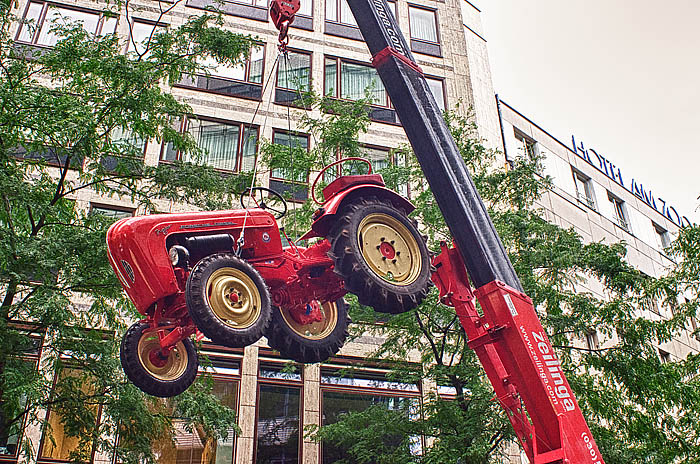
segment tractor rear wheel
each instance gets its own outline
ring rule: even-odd
[[[287,308],[273,307],[272,312],[272,321],[266,333],[270,347],[280,352],[283,357],[291,359],[301,363],[315,363],[323,361],[337,353],[344,344],[348,334],[348,325],[350,321],[346,304],[342,298],[334,302],[326,302],[320,303],[320,310],[323,320],[303,324],[297,321]]]
[[[360,303],[372,307],[377,311],[387,313],[403,313],[416,307],[427,295],[431,281],[430,258],[427,247],[414,222],[409,219],[403,211],[387,201],[383,201],[375,197],[369,197],[356,200],[344,206],[328,238],[331,244],[329,255],[335,262],[334,271],[344,279],[347,290],[357,295]]]
[[[229,347],[240,348],[253,344],[262,336],[270,320],[271,312],[270,295],[263,279],[255,268],[246,261],[228,253],[219,253],[204,258],[195,266],[187,280],[186,291],[186,300],[190,315],[200,331],[215,343]]]
[[[150,395],[160,397],[170,397],[178,395],[186,390],[195,380],[198,368],[198,358],[192,341],[188,337],[180,341],[170,350],[167,356],[163,356],[158,335],[155,331],[143,333],[151,326],[146,322],[141,321],[134,324],[128,329],[123,338],[120,349],[120,360],[124,371],[128,379],[136,386],[144,392]]]

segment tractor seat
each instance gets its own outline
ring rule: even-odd
[[[322,194],[323,192],[324,201],[327,201],[339,193],[353,186],[361,184],[366,185],[372,185],[385,186],[382,176],[379,174],[366,174],[364,175],[348,175],[342,176],[336,179],[323,189]]]

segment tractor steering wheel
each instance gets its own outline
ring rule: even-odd
[[[275,191],[264,187],[255,187],[244,190],[240,196],[240,201],[241,205],[244,209],[255,208],[259,208],[265,210],[269,210],[274,215],[275,219],[280,219],[286,215],[288,209],[287,204],[281,195]],[[267,196],[263,195],[266,193],[268,194]]]

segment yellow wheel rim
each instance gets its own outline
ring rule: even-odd
[[[403,286],[409,285],[416,281],[422,270],[422,262],[419,244],[406,226],[392,216],[381,213],[374,213],[365,217],[359,225],[357,238],[363,258],[372,271],[381,278],[396,285]]]
[[[141,365],[154,377],[162,381],[173,381],[178,379],[185,373],[188,362],[188,356],[183,341],[178,342],[171,350],[167,358],[162,366],[155,365],[150,358],[151,352],[159,352],[161,348],[157,333],[153,332],[141,336],[138,345],[138,355]]]
[[[207,302],[215,315],[228,326],[239,329],[243,329],[251,326],[257,321],[261,313],[262,300],[259,290],[251,278],[241,270],[234,268],[227,267],[215,270],[206,283],[206,294]]]
[[[320,340],[329,336],[336,327],[338,319],[338,308],[336,302],[326,302],[321,304],[321,312],[323,317],[321,321],[303,325],[297,322],[286,309],[280,307],[280,312],[286,324],[295,332],[302,337],[311,340]]]

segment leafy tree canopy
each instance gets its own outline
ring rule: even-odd
[[[146,396],[124,379],[118,359],[119,343],[126,321],[140,317],[124,297],[107,260],[104,238],[110,218],[86,212],[85,201],[91,194],[128,199],[144,211],[156,211],[158,199],[209,209],[231,205],[231,195],[249,182],[245,175],[225,176],[199,163],[177,162],[155,166],[144,163],[142,140],[168,144],[196,161],[201,154],[192,136],[179,131],[177,122],[193,110],[170,93],[171,86],[190,73],[207,73],[205,58],[236,66],[244,60],[254,39],[222,29],[222,17],[213,11],[187,18],[182,25],[156,29],[138,49],[125,55],[126,39],[115,34],[97,36],[60,17],[50,28],[61,39],[51,48],[26,46],[14,42],[15,5],[5,1],[0,9],[0,414],[2,439],[16,433],[23,422],[51,428],[43,419],[47,408],[58,414],[65,433],[79,440],[71,459],[88,461],[92,449],[115,451],[121,462],[145,462],[153,459],[153,441],[172,436],[173,414],[214,438],[234,427],[235,413],[211,395],[211,380],[203,379],[170,405]],[[104,3],[105,14],[130,23],[129,2]],[[36,340],[43,340],[39,367],[26,356],[36,350]],[[158,2],[162,18],[181,2]],[[28,457],[38,444],[26,439],[24,444]],[[22,27],[36,28],[29,22]]]

